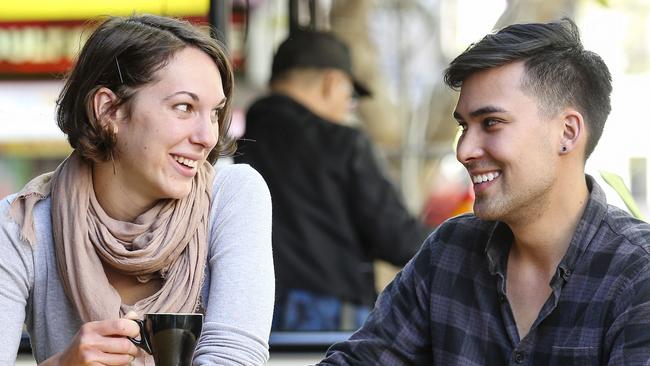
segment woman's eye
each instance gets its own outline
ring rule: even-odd
[[[174,106],[174,108],[182,112],[189,112],[191,108],[189,104],[185,103],[181,103]]]

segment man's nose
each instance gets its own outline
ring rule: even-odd
[[[456,155],[458,161],[463,164],[466,165],[482,157],[484,153],[482,145],[482,140],[479,133],[474,132],[469,129],[463,133],[459,139],[457,144]]]

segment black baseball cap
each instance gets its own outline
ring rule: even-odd
[[[352,80],[356,94],[360,97],[370,96],[371,94],[368,88],[358,81],[352,72],[351,59],[349,49],[343,42],[330,33],[305,30],[294,31],[285,41],[283,41],[280,45],[273,59],[271,81],[286,71],[296,68],[332,68],[341,70],[348,74]]]

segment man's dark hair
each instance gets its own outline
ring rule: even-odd
[[[445,83],[455,89],[460,88],[464,80],[474,73],[518,61],[524,61],[526,73],[522,83],[522,89],[538,97],[540,110],[547,115],[553,115],[566,106],[576,108],[584,117],[587,128],[587,143],[585,160],[592,153],[601,135],[610,110],[611,78],[610,72],[600,56],[583,48],[577,27],[573,21],[565,18],[557,22],[543,23],[516,24],[504,28],[496,33],[487,35],[477,43],[473,44],[451,62],[444,75]]]
[[[219,136],[217,144],[207,158],[213,164],[219,155],[231,154],[236,149],[235,140],[227,133],[230,122],[230,108],[233,91],[233,70],[224,47],[205,32],[183,20],[152,15],[134,15],[126,17],[109,17],[102,21],[87,40],[74,66],[58,99],[56,116],[58,125],[67,136],[71,146],[78,151],[83,158],[90,161],[107,161],[112,156],[116,141],[115,132],[103,126],[93,111],[92,98],[99,88],[106,87],[113,91],[119,98],[118,102],[112,106],[113,110],[124,105],[129,113],[134,96],[142,86],[156,81],[156,73],[167,65],[176,53],[188,47],[194,47],[204,52],[215,62],[220,74],[224,92],[227,99],[223,112],[219,114]]]

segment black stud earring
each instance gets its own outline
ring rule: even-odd
[[[566,152],[567,150],[566,146],[563,146],[562,148],[562,152]]]

